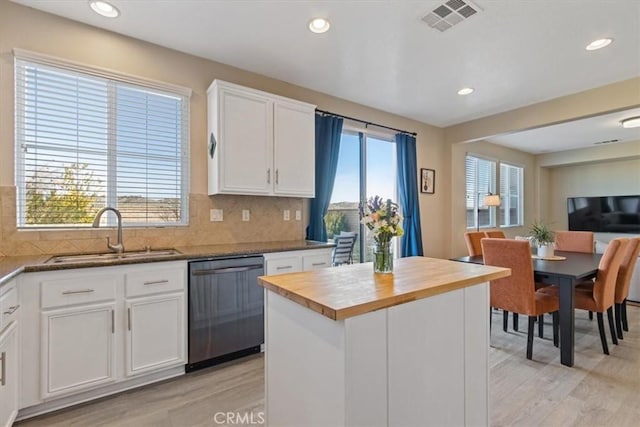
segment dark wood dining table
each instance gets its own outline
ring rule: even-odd
[[[593,254],[556,251],[555,255],[566,257],[566,260],[550,260],[532,259],[535,278],[535,282],[559,285],[559,307],[561,363],[570,367],[574,365],[574,337],[575,333],[574,318],[574,290],[576,284],[595,277],[602,254]],[[482,255],[472,257],[468,256],[455,258],[451,260],[479,264],[484,264]]]

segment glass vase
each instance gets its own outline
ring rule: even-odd
[[[388,274],[393,272],[393,254],[390,241],[385,242],[376,242],[374,246],[373,253],[373,261],[374,273],[379,273]]]

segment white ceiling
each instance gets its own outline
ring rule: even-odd
[[[422,0],[333,0],[317,1],[271,0],[111,0],[122,12],[117,19],[103,18],[92,12],[86,0],[13,0],[19,3],[99,27],[248,70],[440,127],[444,127],[607,84],[640,76],[640,0],[478,0],[473,2],[484,10],[443,33],[429,27],[420,18],[444,1]],[[307,30],[307,22],[315,16],[327,17],[331,23],[330,31],[319,36]],[[591,40],[611,36],[615,42],[603,50],[587,52],[584,48]],[[472,95],[461,97],[455,93],[466,85],[477,89]],[[506,143],[512,136],[495,139]],[[609,135],[600,139],[615,139]]]
[[[594,147],[605,141],[613,141],[611,143],[620,143],[634,141],[640,141],[640,127],[628,129],[623,128],[620,123],[625,118],[640,116],[640,108],[628,110],[544,127],[511,134],[491,137],[485,139],[493,143],[536,154],[588,147]]]

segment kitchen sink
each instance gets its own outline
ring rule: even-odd
[[[47,264],[75,263],[117,260],[122,259],[130,259],[176,255],[181,253],[175,249],[157,249],[153,250],[149,249],[150,250],[134,251],[119,253],[109,252],[111,253],[86,254],[53,256],[44,263]]]

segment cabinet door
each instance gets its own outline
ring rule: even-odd
[[[80,391],[114,381],[115,377],[115,350],[114,345],[115,323],[115,303],[83,306],[52,311],[46,311],[41,314],[42,318],[42,398]]]
[[[274,106],[274,138],[275,174],[274,193],[278,195],[300,197],[315,197],[315,124],[314,109],[306,104],[300,104],[277,101]]]
[[[0,336],[0,426],[11,426],[18,412],[18,370],[17,327],[17,323],[13,321]]]
[[[323,250],[318,250],[317,253],[303,255],[302,260],[303,267],[303,271],[307,271],[330,267],[332,263],[331,251]]]
[[[126,374],[130,376],[167,367],[186,363],[185,356],[184,293],[178,293],[128,300],[126,304],[127,314]]]
[[[218,188],[210,188],[210,194],[222,193],[233,194],[270,194],[275,173],[272,169],[273,156],[273,109],[271,100],[258,94],[229,88],[219,88],[217,92],[217,100],[209,100],[209,102],[217,102],[217,116],[210,119],[216,121],[212,131],[217,140],[217,161],[210,163],[211,167],[218,170],[209,173],[217,173]],[[210,96],[216,96],[214,91]]]

